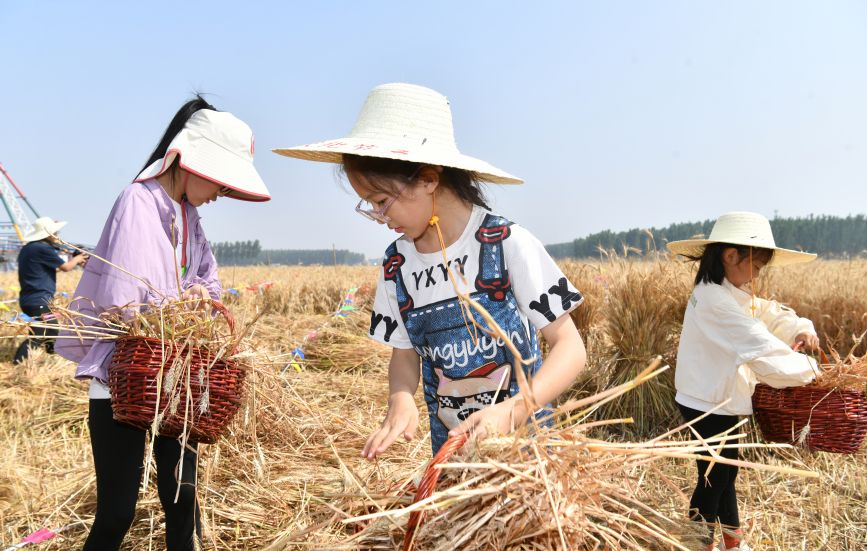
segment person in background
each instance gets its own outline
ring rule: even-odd
[[[22,238],[25,243],[18,254],[18,275],[20,290],[19,303],[22,313],[41,323],[52,323],[42,317],[50,311],[49,305],[56,292],[56,277],[57,271],[71,272],[76,266],[84,266],[86,262],[86,254],[73,255],[68,261],[61,257],[56,247],[58,241],[57,234],[68,222],[56,221],[48,217],[40,217],[34,223],[34,229]],[[13,360],[13,364],[19,364],[27,358],[31,349],[41,347],[50,353],[54,353],[54,340],[58,334],[58,330],[41,327],[35,327],[31,329],[33,336],[28,338],[18,347]]]

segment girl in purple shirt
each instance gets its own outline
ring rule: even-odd
[[[197,208],[225,196],[248,201],[268,201],[271,195],[253,165],[254,138],[249,126],[229,113],[219,112],[199,96],[181,106],[138,177],[121,192],[107,219],[92,260],[87,265],[70,308],[95,319],[104,312],[125,307],[198,297],[220,299],[221,291],[216,262],[204,234]],[[60,339],[55,348],[61,356],[78,363],[76,378],[90,380],[89,426],[97,481],[97,511],[84,550],[117,550],[132,523],[142,474],[146,432],[114,421],[107,381],[114,345],[111,340],[87,339]],[[177,439],[157,437],[154,443],[159,498],[166,514],[166,546],[169,551],[193,550],[201,532],[195,485],[197,456],[194,443],[183,451]],[[151,286],[97,259],[101,257],[148,281]],[[183,480],[177,481],[174,474],[179,461],[183,461]],[[177,268],[182,273],[180,290],[176,278]],[[174,498],[178,483],[182,483],[177,503]]]

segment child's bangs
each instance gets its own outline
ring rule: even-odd
[[[400,184],[406,184],[410,177],[417,172],[420,164],[401,160],[348,154],[344,154],[341,170],[346,177],[351,172],[363,174],[372,191],[393,194],[400,190]]]

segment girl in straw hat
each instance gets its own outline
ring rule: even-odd
[[[413,439],[420,416],[413,397],[421,379],[430,421],[432,446],[435,454],[450,435],[506,433],[527,420],[566,389],[585,366],[584,345],[568,313],[582,303],[582,297],[530,232],[488,209],[478,183],[484,181],[517,185],[521,180],[481,160],[460,153],[455,143],[448,99],[431,89],[409,84],[385,84],[370,92],[353,129],[346,138],[275,151],[281,155],[340,164],[359,200],[355,210],[364,217],[393,229],[400,236],[385,251],[369,331],[373,339],[393,347],[389,373],[388,411],[380,428],[369,436],[361,455],[373,460],[399,438]],[[494,335],[478,310],[469,306],[469,299],[484,308],[503,331]],[[540,358],[537,328],[551,347],[545,363]],[[532,379],[532,396],[525,396],[518,379],[525,375]],[[515,373],[522,358],[530,361]]]
[[[249,126],[229,113],[219,112],[200,97],[185,103],[173,118],[160,141],[136,179],[122,191],[111,211],[93,255],[125,269],[129,274],[97,259],[88,263],[70,308],[95,319],[103,313],[129,305],[156,304],[169,299],[221,298],[216,262],[203,232],[197,208],[224,196],[251,201],[266,201],[271,197],[253,165],[253,135]],[[145,451],[145,431],[113,421],[107,373],[114,348],[113,340],[64,339],[56,347],[59,354],[78,363],[76,378],[90,380],[89,426],[96,473],[97,491],[97,511],[84,550],[118,550],[134,516]],[[184,451],[176,439],[157,437],[154,444],[159,497],[166,515],[166,549],[190,551],[197,546],[200,525],[196,491],[196,444],[188,444]],[[176,480],[176,468],[182,460],[182,480]]]
[[[716,222],[708,239],[693,239],[668,243],[669,251],[698,262],[695,286],[686,309],[678,352],[675,378],[676,402],[686,421],[695,421],[693,426],[702,437],[709,438],[733,428],[742,416],[752,414],[751,397],[757,381],[779,388],[808,384],[814,377],[815,365],[812,359],[795,351],[799,348],[818,350],[819,341],[811,321],[797,316],[794,311],[776,302],[754,297],[750,284],[765,266],[781,266],[814,260],[816,255],[776,247],[768,220],[759,214],[747,212],[733,212],[722,215]],[[742,539],[735,486],[738,467],[716,464],[709,471],[707,462],[699,459],[697,483],[690,502],[690,517],[708,526],[708,549],[713,549],[714,526],[718,521],[723,527],[723,541],[719,549],[750,549]],[[738,458],[737,449],[724,449],[720,454],[733,460]]]

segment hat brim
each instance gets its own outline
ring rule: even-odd
[[[671,242],[666,245],[668,250],[674,254],[689,257],[701,257],[706,246],[713,243],[724,243],[739,246],[756,246],[756,243],[751,243],[728,241],[720,241],[704,239],[691,239]],[[809,262],[815,260],[818,256],[813,253],[807,253],[773,246],[774,254],[767,266],[784,266]]]
[[[233,190],[225,196],[245,201],[262,202],[272,199],[268,190],[253,164],[229,152],[215,143],[205,139],[198,139],[193,147],[173,147],[168,150],[164,158],[157,160],[140,173],[134,181],[139,182],[158,177],[168,169],[177,155],[180,167],[218,185],[227,187]]]
[[[476,173],[484,181],[501,184],[521,184],[524,180],[497,168],[482,160],[462,154],[455,150],[446,150],[423,146],[408,147],[404,144],[392,144],[356,138],[343,138],[339,139],[287,148],[274,148],[272,152],[285,156],[305,160],[341,164],[345,154],[402,160],[412,162],[451,167]]]
[[[62,228],[66,226],[68,222],[64,221],[57,221],[52,224],[52,226],[34,231],[22,237],[22,241],[26,243],[43,240],[52,235],[56,235]]]

